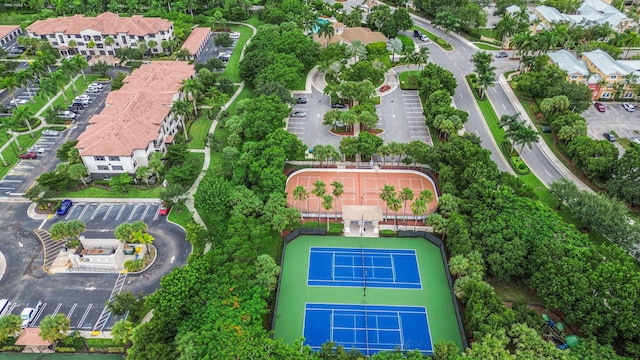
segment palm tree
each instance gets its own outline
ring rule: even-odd
[[[509,38],[514,34],[517,28],[517,22],[515,17],[508,12],[505,12],[502,16],[500,20],[495,25],[494,30],[496,37],[501,39],[502,47],[504,49],[507,43]]]
[[[13,91],[17,88],[20,87],[20,83],[19,79],[15,76],[5,76],[0,83],[0,88],[4,88],[8,90],[11,96],[15,103],[15,99]]]
[[[293,191],[293,197],[295,201],[307,201],[307,212],[308,210],[308,200],[309,194],[305,188],[301,185],[298,185]],[[303,217],[302,206],[301,207],[301,212],[300,210],[301,217],[301,221],[303,221]]]
[[[150,49],[154,49],[156,48],[158,44],[157,41],[153,40],[150,40],[147,44],[152,55],[155,55],[155,52],[152,50]]]
[[[24,85],[30,97],[33,98],[33,94],[32,94],[30,86],[30,82],[33,80],[34,76],[30,68],[25,69],[27,70],[16,72],[14,76],[22,87]]]
[[[327,230],[329,230],[329,216],[328,212],[333,206],[333,197],[330,195],[325,195],[323,196],[322,197],[322,205],[326,212],[327,212],[327,217],[326,215],[327,221]]]
[[[82,75],[85,82],[86,84],[86,75],[83,71],[89,66],[88,62],[85,57],[77,55],[72,58],[71,58],[70,62],[74,68],[80,71]]]
[[[144,244],[147,252],[149,251],[149,250],[148,246],[156,239],[151,235],[146,230],[142,230],[134,231],[131,234],[132,242],[135,243]]]
[[[57,85],[49,78],[45,79],[40,80],[40,88],[39,92],[42,92],[48,99],[51,111],[54,111],[53,101],[51,101],[52,99],[52,95],[54,95],[57,93],[58,89]]]
[[[394,213],[395,214],[394,219],[394,228],[396,231],[398,230],[397,225],[397,213],[400,209],[402,205],[402,202],[400,198],[394,196],[387,200],[387,207],[391,209]]]
[[[418,220],[418,216],[428,211],[428,208],[427,201],[421,197],[419,197],[411,204],[411,208],[412,212],[416,218],[414,224],[414,231],[416,231],[417,224]]]
[[[381,190],[381,193],[379,194],[379,198],[387,204],[387,213],[385,217],[389,218],[388,217],[388,212],[389,208],[388,203],[389,205],[389,199],[396,196],[395,195],[395,188],[393,185],[385,184]]]
[[[402,202],[402,206],[403,212],[406,216],[406,206],[407,201],[413,200],[414,196],[414,194],[411,188],[405,187],[399,192],[398,197]],[[407,220],[405,216],[405,227],[407,223]]]
[[[57,90],[61,88],[62,88],[62,94],[65,99],[65,101],[68,101],[68,98],[66,94],[66,91],[64,91],[64,87],[68,82],[69,81],[68,77],[63,74],[62,72],[58,71],[51,73],[51,75],[49,79],[53,84],[55,84]]]
[[[186,122],[190,117],[192,113],[192,108],[188,101],[184,100],[178,100],[173,102],[171,110],[178,119],[183,129],[186,140],[188,140],[188,135],[186,126]]]
[[[528,125],[523,123],[513,134],[513,139],[516,144],[520,144],[521,148],[518,155],[520,158],[525,146],[531,149],[531,144],[534,142],[538,142],[539,138],[539,133]]]
[[[429,63],[429,59],[430,51],[426,46],[420,46],[417,54],[417,58],[420,64],[423,64],[423,69],[425,65]]]
[[[627,48],[626,55],[625,53],[625,58],[628,59],[629,57],[629,52],[631,47],[634,46],[640,42],[640,34],[638,34],[638,32],[630,30],[624,33],[623,42],[623,43]]]
[[[481,99],[483,99],[487,89],[495,83],[496,79],[495,71],[496,67],[491,66],[487,71],[480,74],[478,76],[479,94]]]
[[[56,72],[61,72],[66,76],[71,78],[72,80],[72,74],[76,72],[78,70],[70,60],[62,60],[61,62],[61,66],[58,68]],[[74,90],[77,94],[77,88],[75,84],[75,81],[71,81]]]
[[[32,111],[31,110],[28,106],[20,105],[22,106],[17,106],[14,111],[12,116],[14,120],[16,123],[20,123],[24,122],[27,126],[29,130],[31,137],[34,137],[34,135],[31,127],[30,120],[33,115]]]
[[[419,197],[417,198],[425,200],[427,208],[426,212],[428,213],[429,209],[428,210],[428,205],[432,200],[433,202],[433,194],[430,190],[426,189],[425,189],[421,191]]]
[[[70,328],[70,319],[67,318],[65,314],[59,313],[58,314],[52,315],[52,314],[45,316],[39,326],[40,328],[40,332],[39,336],[44,340],[47,340],[54,343],[60,341],[64,339],[68,336],[66,333]]]
[[[181,91],[185,92],[186,94],[190,94],[193,104],[194,113],[197,117],[197,107],[196,102],[198,97],[203,93],[204,87],[201,82],[197,79],[187,79],[183,81],[183,85]]]
[[[317,30],[317,33],[319,37],[324,37],[325,39],[324,47],[328,46],[327,45],[328,40],[335,34],[335,29],[331,23],[327,21],[325,22],[319,22]]]
[[[354,57],[354,63],[357,63],[359,58],[361,58],[365,56],[367,52],[365,44],[363,44],[361,40],[355,40],[349,45],[348,46],[348,54],[353,57]]]
[[[122,319],[113,324],[111,331],[114,342],[118,344],[122,344],[126,348],[130,344],[132,335],[133,334],[133,330],[135,326],[132,322],[124,319]]]
[[[321,201],[324,196],[326,193],[326,184],[321,180],[317,180],[317,181],[313,183],[314,187],[311,192],[317,197],[318,197],[318,224],[320,221],[320,211]]]
[[[333,188],[332,193],[336,200],[338,200],[344,192],[344,188],[343,184],[337,181],[333,181],[331,184],[332,188]],[[342,210],[342,205],[341,208]]]
[[[33,62],[29,63],[29,68],[34,76],[40,78],[43,76],[41,75],[47,74],[47,67],[42,60],[36,58]]]
[[[56,63],[56,58],[51,52],[47,51],[37,51],[36,54],[38,59],[43,62],[43,63],[47,68],[50,75],[52,73],[51,66],[52,65]]]

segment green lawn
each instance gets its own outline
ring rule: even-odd
[[[502,49],[498,46],[492,45],[487,43],[479,42],[474,42],[474,46],[475,44],[479,49],[483,50],[487,50],[491,51],[495,50],[499,50]]]
[[[159,198],[162,187],[158,186],[149,189],[145,188],[137,188],[131,187],[126,194],[121,192],[102,188],[94,186],[90,186],[90,187],[83,189],[71,191],[65,191],[57,195],[60,198],[155,198],[155,199]]]
[[[208,133],[213,121],[209,119],[208,116],[202,116],[195,120],[189,127],[189,134],[190,140],[186,146],[190,149],[204,149]]]
[[[250,18],[242,22],[252,25],[257,28],[265,23],[260,20],[259,19],[257,15],[252,15]]]
[[[226,75],[232,82],[237,83],[242,81],[239,74],[239,66],[240,56],[247,40],[253,35],[253,31],[250,27],[239,25],[232,25],[231,30],[236,32],[240,32],[240,36],[237,42],[233,52],[223,73],[223,75]]]
[[[29,147],[33,146],[40,137],[43,129],[40,129],[33,132],[33,138],[29,133],[18,135],[19,148],[14,140],[2,153],[2,155],[9,165],[7,167],[1,166],[0,169],[0,178],[7,174],[12,167],[18,162],[18,155],[24,153]],[[44,154],[39,156],[51,156],[55,157],[55,153],[53,154]],[[4,137],[3,141],[6,142],[8,138]],[[29,161],[28,159],[23,161]],[[22,149],[21,151],[20,146]]]
[[[175,205],[171,210],[168,217],[169,221],[171,221],[178,224],[184,228],[191,222],[193,221],[193,217],[191,213],[185,205]]]

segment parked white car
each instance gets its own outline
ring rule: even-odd
[[[42,305],[42,301],[39,301],[37,305],[34,307],[27,307],[23,309],[20,315],[21,321],[22,321],[21,326],[21,328],[25,328],[29,327],[39,311],[41,309]]]
[[[88,86],[91,87],[95,87],[99,89],[103,89],[104,85],[100,83],[96,82],[93,83]]]
[[[635,110],[635,106],[629,103],[623,103],[622,105],[625,110],[629,112],[634,112]]]
[[[87,88],[86,92],[89,93],[98,93],[102,90],[99,88],[90,86],[90,87]]]
[[[45,129],[42,133],[43,136],[59,136],[59,131],[54,130],[50,129]]]
[[[67,110],[66,111],[62,111],[58,112],[58,117],[65,119],[74,119],[76,116],[76,114],[71,111]]]
[[[87,101],[91,99],[91,97],[89,95],[84,94],[76,96],[74,100],[87,100]]]
[[[37,146],[32,146],[26,151],[28,152],[32,152],[40,154],[44,154],[45,152],[44,148]]]
[[[9,103],[9,104],[14,106],[19,105],[23,105],[27,103],[29,101],[25,99],[12,99]]]
[[[230,38],[233,39],[238,39],[240,37],[240,33],[238,32],[231,32],[229,35]]]

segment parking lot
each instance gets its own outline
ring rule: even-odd
[[[213,33],[205,46],[205,48],[198,57],[195,62],[197,63],[204,64],[211,58],[218,58],[222,60],[224,65],[226,66],[227,62],[237,43],[238,38],[232,38],[233,44],[229,47],[219,47],[215,45],[214,40],[218,33]],[[220,57],[223,54],[229,54],[229,57],[225,56],[226,60]],[[219,70],[223,71],[224,69]]]
[[[67,141],[76,139],[79,134],[86,128],[88,119],[94,114],[103,108],[105,100],[110,88],[110,84],[104,84],[104,88],[99,93],[89,93],[85,94],[89,97],[89,103],[85,108],[78,110],[76,116],[71,125],[67,130],[60,132],[59,136],[43,136],[33,145],[42,149],[42,153],[39,152],[36,159],[24,159],[19,161],[0,181],[0,196],[21,196],[31,185],[35,181],[34,174],[39,174],[53,170],[58,162],[56,159],[56,152],[59,147]],[[28,149],[19,150],[15,144],[10,144],[17,155],[25,153]]]
[[[160,217],[159,212],[161,205],[159,201],[146,203],[123,203],[75,202],[71,208],[65,216],[57,216],[52,218],[49,222],[54,223],[58,221],[81,220],[85,223],[87,230],[112,231],[121,223],[142,220],[150,226],[155,222],[165,219]]]
[[[624,110],[621,103],[615,103],[603,102],[605,109],[605,113],[598,112],[594,106],[590,106],[589,109],[582,114],[585,118],[587,122],[587,135],[592,138],[598,140],[605,140],[603,134],[609,132],[615,132],[618,138],[626,138],[631,140],[640,136],[640,113],[637,109],[635,112],[628,112]],[[616,141],[615,144],[620,151],[620,155],[624,153],[624,149]]]

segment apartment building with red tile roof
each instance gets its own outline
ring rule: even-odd
[[[25,29],[29,36],[46,40],[63,55],[81,54],[86,55],[115,55],[115,49],[123,47],[136,47],[144,42],[151,53],[160,53],[164,51],[161,43],[165,40],[170,40],[174,38],[172,22],[163,18],[144,17],[140,15],[135,15],[131,17],[122,17],[109,11],[94,17],[87,17],[83,14],[79,14],[69,17],[59,17],[36,21]],[[105,41],[108,37],[113,39],[112,45]],[[155,42],[155,46],[148,46],[151,41]]]
[[[16,25],[0,25],[0,47],[3,47],[12,40],[18,37],[22,32],[22,30],[20,26]]]
[[[191,56],[193,60],[197,59],[200,54],[205,47],[212,35],[211,29],[207,27],[195,27],[192,31],[188,38],[185,41],[182,48],[188,51]]]
[[[182,61],[153,61],[148,64],[144,64],[125,79],[123,87],[110,93],[107,97],[104,109],[90,118],[88,127],[79,137],[75,148],[79,150],[79,154],[90,175],[96,179],[106,179],[124,173],[135,174],[138,167],[148,165],[148,161],[155,152],[165,153],[168,146],[183,125],[183,119],[170,111],[174,101],[185,98],[181,90],[183,80],[191,78],[195,73],[194,66]]]

